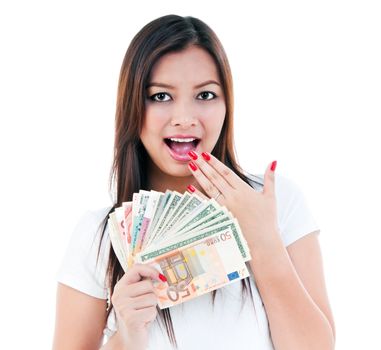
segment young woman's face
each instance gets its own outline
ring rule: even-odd
[[[173,176],[190,176],[190,171],[187,166],[190,159],[187,153],[191,150],[211,152],[217,141],[224,121],[226,110],[225,100],[221,83],[218,76],[217,68],[211,56],[204,50],[194,45],[180,52],[166,54],[153,66],[146,93],[146,112],[141,134],[141,140],[152,161],[160,171]]]

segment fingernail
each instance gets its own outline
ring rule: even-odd
[[[192,162],[191,163],[190,161],[189,166],[193,171],[196,171],[197,170],[197,166]]]
[[[194,191],[195,193],[195,189],[192,185],[188,185],[187,188],[189,191],[193,193]]]
[[[197,160],[197,158],[198,158],[196,153],[192,151],[189,151],[188,154],[193,160]]]
[[[205,152],[202,152],[202,154],[203,158],[207,161],[209,161],[211,158],[209,154]]]
[[[167,280],[167,279],[163,274],[159,273],[159,277],[161,281],[166,282]]]
[[[277,160],[273,161],[271,167],[271,171],[275,171],[277,165],[277,161],[275,161]]]

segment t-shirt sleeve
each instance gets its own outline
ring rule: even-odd
[[[317,231],[320,235],[320,229],[310,208],[307,200],[301,188],[294,182],[288,178],[278,173],[275,178],[275,191],[277,199],[278,222],[281,235],[284,245],[287,246],[304,236],[315,231]]]
[[[101,226],[103,220],[108,212],[102,209],[101,211],[87,211],[81,218],[73,231],[67,248],[56,275],[56,281],[78,290],[91,296],[103,299],[107,299],[106,273],[110,243],[106,229],[99,254],[98,262],[97,263],[98,250],[100,242],[103,225]]]

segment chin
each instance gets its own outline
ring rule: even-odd
[[[192,174],[187,165],[187,164],[183,165],[173,166],[167,167],[163,169],[161,169],[161,171],[170,176],[177,177],[187,177],[192,176]]]
[[[159,176],[160,179],[164,175],[174,177],[187,177],[192,176],[191,171],[188,166],[188,162],[178,163],[179,164],[173,163],[173,159],[169,159],[165,162],[161,161],[156,161],[151,158],[149,162],[150,164],[148,168],[151,173],[155,176]]]

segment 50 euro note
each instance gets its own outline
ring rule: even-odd
[[[151,265],[158,270],[167,278],[167,282],[153,281],[154,290],[158,298],[158,304],[161,309],[173,306],[189,300],[249,276],[249,272],[233,234],[232,229],[230,227],[196,241],[191,240],[187,241],[180,241],[171,245],[171,246],[147,253],[142,252],[137,254],[135,262]]]

